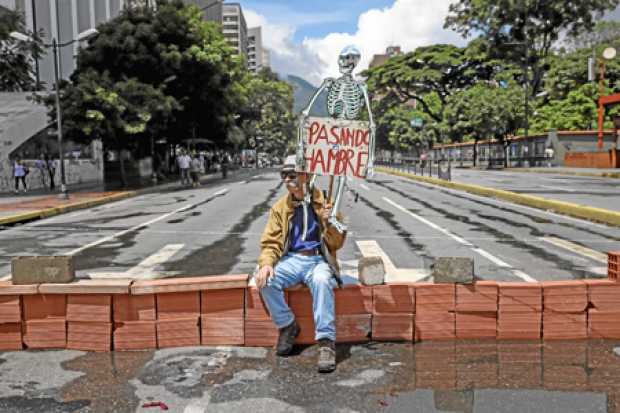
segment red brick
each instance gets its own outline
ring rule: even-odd
[[[200,297],[199,292],[196,291],[192,292],[177,292],[156,294],[157,308],[157,319],[160,320],[168,319],[191,318],[199,319],[200,311]]]
[[[485,283],[477,282],[476,284],[462,285],[456,285],[456,311],[463,312],[490,312],[497,311],[498,307],[498,288],[497,283]]]
[[[571,280],[569,281],[547,281],[542,283],[543,291],[543,309],[557,312],[584,312],[588,304],[587,291],[587,284],[580,280]]]
[[[546,311],[543,314],[543,339],[564,339],[568,340],[577,339],[583,339],[587,338],[587,316],[586,312],[576,313],[569,313]]]
[[[115,322],[113,326],[113,341],[115,350],[137,350],[154,349],[157,347],[156,334],[156,323],[153,319],[146,321],[137,321]]]
[[[300,333],[296,340],[297,344],[305,345],[316,344],[315,335],[315,327],[313,317],[311,316],[309,317],[305,316],[303,317],[297,317],[296,320],[300,327]]]
[[[288,291],[288,303],[296,318],[307,317],[313,318],[313,298],[309,288],[305,287],[304,287]]]
[[[336,341],[341,343],[350,342],[364,342],[369,341],[371,333],[371,322],[372,314],[346,314],[336,316]]]
[[[497,335],[497,339],[538,339],[541,337],[542,325],[542,314],[538,312],[528,312],[522,313],[504,312],[500,311],[498,314]]]
[[[257,346],[264,347],[270,347],[275,346],[278,336],[278,330],[273,323],[270,318],[265,318],[245,317],[244,332],[245,336],[243,345],[251,347]]]
[[[357,285],[346,285],[341,288],[335,289],[335,295],[336,319],[340,315],[372,314],[373,309],[372,298],[372,287]]]
[[[415,287],[415,306],[417,314],[424,312],[449,312],[455,310],[456,295],[455,284],[449,284],[417,283]]]
[[[594,280],[585,280],[588,287],[588,302],[597,309],[604,310],[616,310],[620,308],[620,283],[606,279],[598,279]]]
[[[460,312],[456,312],[456,337],[463,339],[472,339],[495,338],[497,333],[497,312],[474,312],[470,313]]]
[[[156,321],[155,294],[149,294],[147,295],[113,295],[113,318],[114,322]]]
[[[376,341],[413,341],[415,329],[414,328],[415,317],[412,313],[406,312],[408,313],[392,313],[374,314],[372,318],[372,339]]]
[[[244,321],[243,316],[229,317],[222,317],[218,315],[203,315],[201,317],[201,341],[202,345],[210,346],[229,345],[244,345]]]
[[[0,325],[0,351],[23,350],[22,335],[22,327],[21,323],[4,323]]]
[[[614,311],[594,309],[588,309],[588,337],[592,338],[611,339],[620,339],[620,308]]]
[[[94,322],[111,323],[112,301],[111,295],[95,294],[69,294],[67,297],[67,321],[82,322]]]
[[[378,285],[373,287],[373,310],[374,314],[393,313],[415,313],[415,290],[413,285],[406,285],[388,284],[386,285]]]
[[[22,325],[23,343],[29,348],[36,348],[40,349],[53,348],[66,348],[66,321],[62,318],[49,318],[47,319],[26,320]]]
[[[21,322],[21,314],[20,295],[0,295],[0,323],[17,323]]]
[[[66,315],[66,295],[62,294],[47,295],[39,294],[37,295],[26,295],[22,297],[24,317],[25,321],[34,320],[59,319],[65,320]]]
[[[106,352],[111,350],[112,336],[112,322],[91,322],[67,321],[67,348],[77,350]]]
[[[157,340],[158,348],[162,348],[188,346],[196,346],[200,345],[200,337],[199,316],[194,317],[182,317],[161,319],[156,322],[157,332]]]
[[[243,318],[244,314],[245,289],[225,289],[221,290],[207,290],[201,292],[201,314],[211,316],[216,316],[228,318],[235,318],[239,317]]]
[[[246,290],[245,300],[246,298],[245,307],[245,318],[270,318],[270,315],[265,304],[264,303],[258,289],[254,287],[251,287]],[[288,301],[288,292],[284,292],[285,301],[289,302]]]
[[[455,314],[452,312],[416,312],[415,329],[415,336],[416,340],[431,340],[454,339],[456,338],[455,331]]]
[[[542,286],[540,283],[508,282],[498,282],[499,292],[499,303],[498,310],[501,312],[515,312],[519,313],[530,312],[542,312]]]

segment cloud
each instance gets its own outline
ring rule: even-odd
[[[355,33],[332,32],[321,38],[306,37],[300,44],[293,43],[293,37],[299,25],[294,19],[288,23],[268,21],[265,17],[251,10],[245,11],[249,26],[262,25],[264,42],[271,51],[273,69],[280,73],[298,75],[315,84],[320,84],[323,78],[330,76],[339,76],[337,61],[338,54],[346,45],[354,44],[362,51],[362,59],[358,68],[358,72],[366,69],[374,54],[384,53],[387,46],[398,45],[406,52],[421,46],[439,43],[465,44],[465,40],[452,31],[443,29],[444,20],[452,0],[396,0],[391,6],[381,9],[370,9],[359,16]]]

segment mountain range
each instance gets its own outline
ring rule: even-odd
[[[314,86],[304,79],[293,75],[288,75],[286,81],[294,88],[294,110],[295,114],[299,114],[308,104],[310,100],[318,88]],[[327,92],[323,91],[316,100],[310,113],[310,116],[327,117],[326,98]]]

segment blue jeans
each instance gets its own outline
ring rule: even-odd
[[[284,289],[288,288],[300,283],[304,283],[309,287],[313,297],[313,311],[315,327],[315,340],[328,339],[335,341],[336,337],[335,320],[335,308],[334,289],[336,283],[329,266],[321,255],[313,256],[306,256],[294,253],[290,253],[281,259],[274,269],[274,276],[269,279],[265,287],[261,289],[261,294],[271,314],[272,319],[278,328],[286,327],[294,321],[295,317],[284,299]]]

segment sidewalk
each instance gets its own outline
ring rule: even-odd
[[[58,193],[47,193],[41,190],[30,193],[10,194],[0,194],[0,229],[4,226],[18,223],[27,222],[81,209],[89,208],[139,195],[156,192],[192,188],[181,185],[179,179],[160,184],[125,190],[105,190],[101,184],[74,186],[70,187],[70,199],[58,199]],[[221,173],[217,172],[201,176],[201,183],[221,181]],[[258,170],[237,169],[229,172],[229,178],[254,172]]]
[[[617,168],[613,169],[580,168],[558,167],[536,167],[534,168],[506,168],[502,170],[504,171],[530,173],[540,173],[564,175],[583,176],[609,178],[616,178],[620,179],[620,169]]]

